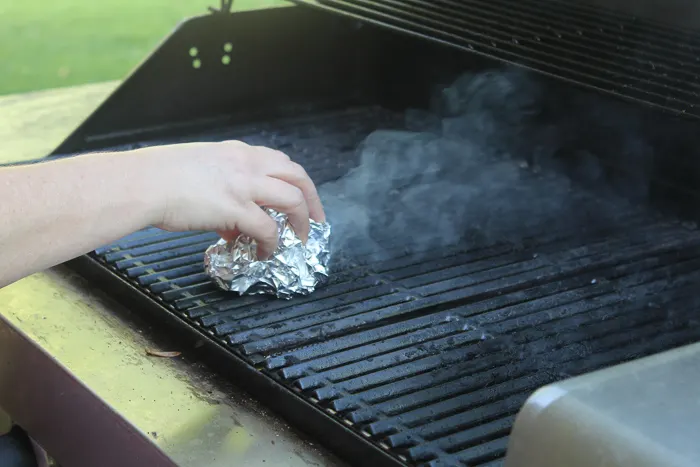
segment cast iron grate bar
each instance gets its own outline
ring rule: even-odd
[[[202,273],[202,252],[218,237],[210,232],[174,233],[148,228],[93,252],[99,262],[191,327],[207,333],[227,348],[228,352],[294,393],[405,464],[430,466],[501,465],[514,417],[524,401],[538,387],[571,376],[692,342],[700,338],[700,328],[694,325],[700,304],[694,292],[700,277],[700,232],[631,208],[619,213],[618,224],[548,231],[546,226],[515,246],[506,242],[478,245],[458,244],[430,254],[412,247],[410,239],[392,244],[379,259],[368,253],[343,256],[334,266],[331,283],[309,296],[283,301],[260,297],[233,297],[216,289]],[[337,177],[348,169],[334,164],[331,155],[354,147],[376,127],[401,121],[394,115],[373,108],[286,123],[275,128],[222,131],[198,139],[238,138],[275,147],[284,146],[292,157],[305,165],[316,181]],[[573,193],[585,202],[587,195]]]
[[[520,2],[505,0],[438,0],[431,2],[419,0],[294,0],[299,3],[311,5],[422,36],[428,36],[478,54],[517,64],[585,86],[677,113],[700,118],[700,58],[700,34],[681,31],[606,10],[552,0],[535,0]]]

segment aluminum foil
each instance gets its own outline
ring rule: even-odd
[[[228,242],[222,239],[207,249],[205,253],[204,264],[206,273],[219,287],[227,291],[237,292],[242,295],[269,294],[288,300],[295,295],[307,295],[313,292],[317,287],[326,283],[328,278],[328,264],[330,260],[330,240],[331,228],[329,223],[320,223],[310,220],[310,231],[306,246],[294,232],[285,214],[269,209],[264,210],[276,221],[278,228],[278,247],[269,259],[262,261],[258,260],[256,241],[243,234],[233,241]]]

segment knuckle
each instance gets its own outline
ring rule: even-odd
[[[241,141],[235,140],[230,140],[219,143],[225,155],[236,157],[234,158],[239,158],[244,155],[249,151],[250,147],[249,145]]]
[[[227,140],[222,142],[222,144],[226,145],[233,148],[249,148],[250,146],[246,143],[242,141],[238,140]]]
[[[296,162],[292,161],[291,160],[290,166],[292,171],[297,174],[305,178],[309,177],[308,176],[306,171],[303,166]]]
[[[267,225],[262,234],[261,240],[267,243],[271,244],[276,243],[277,239],[277,229],[276,225]]]
[[[289,156],[285,153],[281,151],[274,149],[272,150],[276,157],[283,161],[289,161],[291,160]]]
[[[289,161],[290,159],[288,155],[281,151],[276,149],[264,146],[252,146],[256,150],[264,157],[271,159],[285,161]]]
[[[246,183],[242,183],[237,186],[232,188],[232,199],[236,204],[244,206],[253,199],[252,190]]]
[[[305,202],[305,198],[303,192],[298,187],[293,187],[293,190],[290,191],[290,199],[289,199],[291,207],[298,208],[302,206]]]
[[[244,171],[248,170],[249,152],[248,146],[244,143],[235,141],[226,141],[221,143],[216,143],[221,145],[220,149],[217,153],[224,168],[226,173],[233,170],[238,171]]]

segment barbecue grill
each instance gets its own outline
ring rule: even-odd
[[[469,173],[518,174],[508,199],[486,196],[464,206],[450,205],[464,219],[451,222],[461,230],[447,240],[440,237],[444,225],[429,225],[431,244],[392,228],[384,205],[369,213],[373,244],[342,234],[359,220],[342,211],[347,204],[330,202],[328,210],[339,237],[330,283],[310,296],[284,301],[262,297],[237,297],[218,290],[203,274],[203,251],[218,238],[211,232],[171,233],[149,227],[69,263],[78,271],[183,340],[197,344],[203,358],[293,423],[357,465],[500,465],[504,460],[513,423],[520,408],[535,390],[550,383],[697,341],[700,235],[692,222],[697,207],[696,119],[700,117],[700,32],[634,15],[628,9],[554,0],[493,1],[473,0],[297,0],[296,5],[230,14],[230,2],[181,24],[50,157],[65,157],[105,149],[126,149],[173,142],[234,139],[281,149],[304,166],[322,190],[363,167],[362,148],[376,129],[390,134],[460,132],[459,118],[434,122],[434,112],[446,111],[434,97],[464,76],[498,79],[511,92],[484,102],[492,123],[505,121],[513,131],[480,129],[468,135],[494,152],[469,164]],[[436,173],[432,189],[465,183],[457,158]],[[377,143],[377,161],[405,162],[386,140]],[[521,97],[534,99],[514,127],[512,102]],[[502,215],[510,218],[499,231],[490,230],[483,222]],[[564,204],[547,212],[542,192]],[[389,203],[381,185],[367,189]],[[512,193],[523,193],[527,202],[518,204]],[[489,214],[490,201],[503,212]]]

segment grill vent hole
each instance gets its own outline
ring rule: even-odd
[[[201,67],[201,61],[199,58],[195,58],[198,56],[198,49],[195,47],[191,47],[189,50],[189,55],[194,58],[194,59],[192,63],[193,68],[198,69]]]

